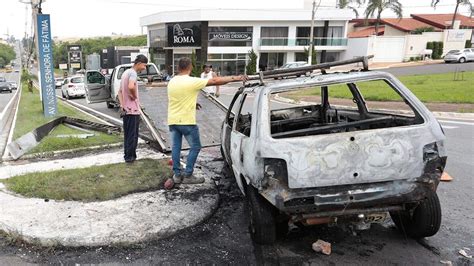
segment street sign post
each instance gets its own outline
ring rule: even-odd
[[[40,75],[41,97],[42,98],[43,112],[46,117],[51,117],[57,115],[57,105],[55,91],[54,69],[54,65],[52,49],[53,49],[51,38],[50,18],[49,14],[37,14],[38,53],[39,63],[38,61]]]

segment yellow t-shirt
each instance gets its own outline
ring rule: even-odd
[[[199,78],[191,77],[187,75],[177,75],[170,80],[168,84],[168,125],[196,125],[196,109],[197,97],[200,90],[206,87],[208,80]]]

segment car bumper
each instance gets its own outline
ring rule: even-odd
[[[459,61],[459,58],[452,57],[446,58],[445,56],[444,61],[447,62],[455,62]]]
[[[81,97],[85,96],[85,91],[68,91],[68,95],[72,97]]]
[[[12,89],[8,87],[2,87],[1,86],[0,91],[11,91]]]
[[[261,191],[261,194],[271,202],[281,211],[290,215],[306,215],[310,214],[314,217],[325,217],[332,216],[334,217],[352,214],[370,213],[376,210],[377,212],[398,209],[405,204],[414,203],[423,200],[430,191],[436,191],[438,185],[446,162],[446,157],[440,157],[427,163],[423,175],[417,178],[364,184],[346,185],[305,189],[289,189],[278,182],[273,184]]]

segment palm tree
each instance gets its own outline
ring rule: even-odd
[[[472,17],[474,13],[474,9],[473,4],[469,1],[471,0],[456,0],[456,4],[451,25],[451,28],[454,28],[454,25],[459,6],[460,5],[468,6],[470,10],[470,16]],[[442,0],[432,0],[432,4],[431,4],[435,9],[436,5]]]
[[[394,12],[397,16],[397,17],[401,19],[403,15],[402,12],[402,4],[396,0],[369,0],[365,12],[365,16],[367,20],[369,17],[373,17],[376,12],[377,16],[375,27],[375,31],[376,35],[378,34],[378,30],[381,18],[381,13],[385,10],[389,9]]]
[[[337,8],[343,9],[347,8],[352,10],[355,14],[358,19],[359,15],[357,8],[361,6],[365,1],[366,0],[338,0],[337,3]],[[358,6],[354,6],[355,3]]]

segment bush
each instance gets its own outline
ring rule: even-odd
[[[257,73],[257,60],[258,56],[256,54],[253,49],[248,52],[249,61],[247,65],[246,66],[246,75],[253,75]]]
[[[433,50],[434,48],[434,42],[427,42],[426,49],[429,49]]]
[[[472,43],[471,40],[466,40],[465,47],[466,48],[471,48],[472,47]]]

